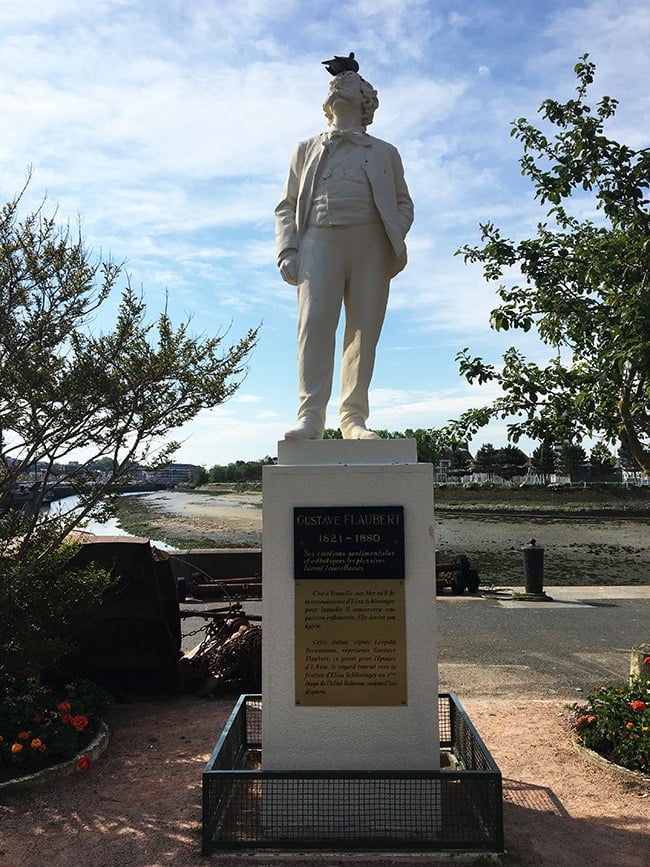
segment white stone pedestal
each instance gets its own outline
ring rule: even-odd
[[[264,468],[263,591],[263,769],[268,770],[439,770],[438,691],[436,643],[432,465],[417,463],[415,440],[331,441],[279,442],[279,464]],[[294,551],[295,509],[322,509],[325,514],[340,512],[342,524],[346,508],[358,515],[358,507],[367,507],[370,515],[391,506],[403,515],[403,581],[391,582],[403,599],[401,660],[405,665],[402,702],[378,706],[331,706],[331,694],[323,696],[323,704],[297,705],[296,680],[296,633],[304,640],[304,622],[296,624],[296,589]],[[355,592],[355,577],[333,576],[337,590]],[[363,667],[357,664],[356,678],[363,678]],[[359,692],[367,703],[368,688]],[[388,586],[380,579],[376,587]]]

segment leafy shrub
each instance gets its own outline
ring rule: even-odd
[[[650,683],[635,678],[628,686],[598,686],[587,698],[585,703],[573,705],[571,722],[577,741],[610,761],[629,769],[650,773]],[[650,656],[645,663],[650,666]]]
[[[102,592],[111,581],[109,573],[93,564],[75,568],[74,558],[79,548],[78,544],[56,542],[58,528],[54,522],[37,526],[28,538],[20,531],[24,529],[24,515],[11,511],[0,519],[0,605],[3,633],[0,649],[0,701],[15,682],[21,684],[30,676],[39,677],[41,669],[52,667],[74,646],[75,634],[89,614],[100,604]]]

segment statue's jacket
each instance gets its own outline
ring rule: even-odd
[[[405,237],[413,221],[413,204],[406,184],[402,162],[398,150],[392,144],[368,135],[370,145],[364,148],[365,168],[376,206],[395,255],[390,277],[394,276],[405,267],[407,259]],[[296,147],[292,156],[288,175],[281,199],[275,210],[276,222],[276,241],[279,263],[289,251],[299,251],[301,239],[307,228],[318,169],[326,151],[324,144],[329,134],[325,132],[299,143]]]

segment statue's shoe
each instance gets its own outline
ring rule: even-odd
[[[363,425],[356,424],[350,426],[344,431],[343,435],[345,439],[352,439],[375,440],[380,439],[379,435],[374,431],[366,429]]]
[[[296,427],[286,431],[284,436],[285,440],[319,440],[323,438],[323,430],[309,419],[303,419],[298,422]]]

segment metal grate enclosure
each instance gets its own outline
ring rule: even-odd
[[[454,693],[439,694],[440,751],[450,757],[450,769],[438,771],[315,771],[265,772],[261,766],[261,695],[241,695],[203,772],[203,811],[202,852],[206,855],[218,850],[297,849],[336,851],[375,850],[439,852],[503,852],[502,782],[500,772]]]

